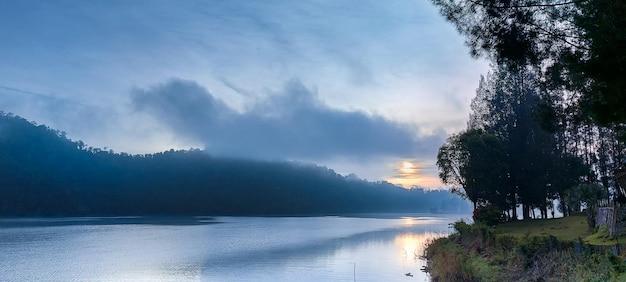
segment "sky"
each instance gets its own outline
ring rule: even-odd
[[[84,141],[88,146],[136,154],[150,153],[173,149],[200,148],[215,156],[312,163],[329,167],[343,175],[353,174],[371,181],[388,181],[402,186],[440,187],[435,164],[437,151],[448,135],[465,128],[470,106],[481,74],[488,72],[488,62],[471,58],[462,38],[428,0],[295,1],[193,0],[168,1],[154,0],[40,0],[0,1],[0,109],[65,132],[70,139]]]

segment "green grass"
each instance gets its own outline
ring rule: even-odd
[[[618,243],[626,243],[626,235],[618,238],[609,236],[607,227],[597,229],[595,233],[589,232],[586,220],[586,216],[582,215],[575,215],[567,217],[554,219],[539,219],[511,222],[497,225],[495,229],[495,234],[510,235],[517,238],[521,238],[531,236],[546,236],[550,235],[555,237],[561,241],[568,242],[582,240],[588,244],[600,246],[607,246],[614,245]]]
[[[607,227],[597,229],[593,235],[589,231],[585,215],[575,215],[570,217],[555,219],[518,221],[499,225],[494,228],[481,224],[468,224],[464,222],[453,223],[456,232],[447,237],[436,239],[429,244],[425,252],[429,271],[433,280],[444,281],[626,281],[626,262],[623,255],[615,256],[602,247],[586,248],[584,252],[576,251],[572,244],[561,244],[580,240],[593,245],[613,245],[617,241],[609,237]],[[626,242],[626,236],[620,238],[620,243]]]
[[[617,240],[609,235],[609,232],[608,227],[604,226],[597,230],[597,232],[585,238],[586,242],[592,245],[613,245],[617,243]]]
[[[583,240],[590,245],[605,246],[610,246],[618,244],[622,244],[626,243],[626,235],[623,235],[618,238],[609,236],[609,232],[607,227],[600,227],[595,233],[588,236]]]
[[[542,235],[546,236],[550,235],[555,237],[561,241],[576,241],[580,238],[586,238],[592,234],[588,230],[588,226],[585,215],[575,215],[567,217],[552,219],[535,219],[512,222],[501,224],[496,226],[495,231],[496,234],[510,235],[519,238],[529,236],[533,236]]]

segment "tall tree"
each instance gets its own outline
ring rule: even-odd
[[[479,129],[498,137],[504,145],[506,153],[507,182],[505,187],[501,187],[501,192],[507,195],[507,200],[513,210],[513,218],[517,217],[514,207],[519,203],[523,208],[523,218],[529,218],[532,208],[539,208],[543,217],[547,217],[547,209],[554,199],[558,198],[561,192],[575,184],[585,170],[579,169],[564,171],[564,168],[579,168],[573,160],[577,159],[567,154],[559,144],[559,140],[554,133],[544,129],[538,116],[545,107],[551,108],[551,98],[539,87],[537,77],[531,69],[519,68],[516,72],[504,64],[499,64],[486,78],[482,77],[476,96],[472,101],[470,119],[467,126],[471,129]],[[569,182],[562,178],[573,179]]]
[[[626,56],[626,15],[626,1],[622,0],[430,0],[439,7],[442,15],[456,26],[457,30],[466,37],[466,42],[474,56],[490,58],[499,63],[506,62],[510,67],[532,66],[543,72],[542,79],[549,88],[573,91],[577,95],[570,95],[581,108],[580,114],[587,116],[587,120],[602,126],[626,124],[626,113],[623,109],[626,104]]]

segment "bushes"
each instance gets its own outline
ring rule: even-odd
[[[463,221],[459,221],[450,225],[457,231],[446,238],[440,238],[433,241],[427,246],[424,256],[427,260],[429,272],[433,281],[486,281],[498,280],[498,272],[499,266],[490,264],[489,261],[480,255],[483,254],[493,246],[495,236],[492,228],[480,223],[474,224],[468,224]]]
[[[480,206],[475,209],[473,213],[473,220],[476,222],[480,222],[485,224],[489,226],[494,226],[505,221],[505,219],[502,210],[496,206],[490,205],[488,206]]]
[[[456,232],[445,238],[440,238],[433,241],[427,246],[424,256],[427,260],[427,269],[433,281],[625,281],[626,275],[626,264],[623,257],[619,257],[610,253],[606,254],[593,252],[589,249],[577,250],[573,247],[574,242],[563,242],[552,236],[536,236],[516,237],[508,235],[496,235],[493,228],[480,223],[470,224],[460,221],[452,224]]]
[[[485,249],[489,247],[493,244],[495,238],[494,233],[494,229],[479,222],[474,224],[468,224],[463,221],[458,221],[453,224],[453,228],[455,229],[458,236],[452,237],[454,242],[462,245],[473,252],[481,253]]]
[[[427,247],[425,257],[428,261],[428,265],[427,269],[430,274],[433,281],[478,281],[478,277],[475,276],[469,267],[470,263],[469,262],[470,258],[467,252],[466,252],[456,244],[446,238],[440,238],[431,242]]]

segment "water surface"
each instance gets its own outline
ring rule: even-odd
[[[157,218],[132,217],[106,218],[0,219],[0,281],[355,281],[428,281],[428,276],[419,270],[425,264],[419,257],[427,240],[450,233],[449,223],[467,216],[399,215],[372,215],[355,217],[213,217]]]

